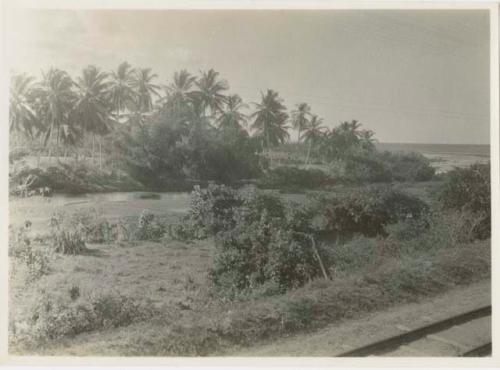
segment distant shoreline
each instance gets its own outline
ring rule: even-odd
[[[376,145],[378,150],[397,151],[415,151],[423,154],[450,155],[459,155],[479,157],[490,157],[490,144],[431,144],[409,143],[377,143]]]

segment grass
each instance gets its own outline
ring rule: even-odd
[[[213,251],[212,241],[204,241],[187,245],[181,242],[128,244],[121,247],[107,245],[91,246],[98,253],[82,256],[57,256],[50,274],[43,276],[35,285],[27,287],[14,279],[11,291],[11,322],[24,323],[32,312],[26,303],[43,296],[43,292],[59,292],[70,297],[78,286],[79,298],[85,302],[92,296],[132,297],[141,305],[148,305],[156,314],[138,322],[127,322],[116,327],[106,327],[90,332],[67,336],[31,346],[14,343],[13,353],[104,355],[214,355],[230,348],[245,346],[298,332],[309,331],[338,320],[385,308],[398,303],[416,301],[421,297],[439,293],[460,284],[466,284],[489,277],[489,241],[467,245],[454,249],[444,249],[436,253],[422,254],[417,258],[401,258],[379,254],[367,262],[359,264],[353,273],[336,276],[333,281],[317,280],[284,295],[239,302],[222,302],[211,295],[208,271]]]
[[[334,269],[330,271],[333,280],[318,279],[285,294],[268,297],[250,297],[245,301],[221,300],[212,294],[209,272],[214,254],[214,243],[211,239],[186,243],[172,240],[87,244],[88,254],[72,256],[56,254],[51,256],[49,271],[28,285],[19,270],[11,274],[9,312],[10,351],[14,354],[77,355],[167,356],[172,355],[200,356],[223,354],[235,349],[297,333],[311,331],[344,318],[351,318],[402,303],[416,301],[425,296],[437,294],[451,288],[490,277],[490,240],[468,243],[441,243],[453,230],[438,225],[419,239],[406,242],[396,238],[380,239],[359,238],[341,247],[333,247]],[[38,303],[50,299],[61,303],[57,306],[61,317],[75,317],[81,325],[70,324],[66,332],[44,340],[26,340],[19,334],[28,326]],[[138,215],[142,210],[139,205],[148,200],[139,200],[113,210],[120,215]],[[423,197],[428,195],[435,184],[431,183],[408,184],[405,189]],[[306,195],[292,195],[290,199],[303,202],[307,201]],[[45,203],[41,202],[33,213],[42,216]],[[116,302],[129,302],[128,309],[117,307]],[[18,262],[12,257],[10,261],[12,267]],[[110,208],[103,204],[107,217]],[[337,186],[336,191],[348,190]]]

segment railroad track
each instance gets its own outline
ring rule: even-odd
[[[491,304],[468,312],[414,329],[404,329],[406,332],[336,355],[340,357],[387,356],[402,357],[435,356],[479,357],[491,355],[492,348],[491,339]]]

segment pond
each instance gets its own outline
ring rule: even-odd
[[[110,193],[97,193],[76,195],[56,194],[50,197],[37,196],[26,198],[11,197],[9,203],[10,225],[19,225],[30,219],[34,228],[45,228],[54,212],[61,211],[69,213],[87,209],[97,209],[101,215],[111,220],[127,216],[135,216],[140,214],[143,210],[147,209],[154,213],[160,214],[183,215],[189,210],[190,192],[161,192],[157,193],[147,192],[114,192]]]

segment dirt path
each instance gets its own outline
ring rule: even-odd
[[[444,294],[418,303],[407,304],[394,307],[383,312],[373,313],[366,315],[361,318],[342,321],[311,334],[304,334],[278,340],[274,342],[224,354],[232,356],[331,356],[375,341],[392,335],[401,334],[404,330],[411,329],[461,313],[491,303],[491,286],[490,281],[484,281],[464,287],[459,287]]]

